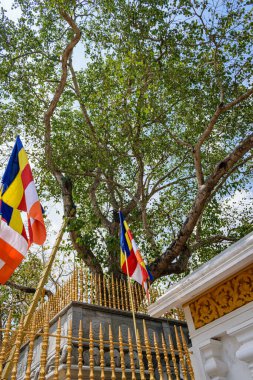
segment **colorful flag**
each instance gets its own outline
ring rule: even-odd
[[[20,211],[11,207],[7,205],[1,200],[1,213],[0,236],[0,284],[4,284],[10,277],[13,273],[15,269],[19,266],[26,254],[28,249],[28,240],[21,216]]]
[[[41,205],[39,201],[32,174],[28,159],[19,136],[18,136],[2,180],[2,198],[3,202],[13,208],[18,210],[27,212],[28,219],[29,239],[29,245],[33,243],[41,245],[43,244],[46,238],[46,231],[43,218]]]
[[[0,228],[0,283],[4,284],[9,278],[25,256],[29,247],[32,243],[43,244],[46,238],[46,232],[42,212],[42,208],[39,201],[34,182],[30,166],[20,138],[18,136],[2,180],[0,199],[0,215],[1,219]],[[27,212],[28,220],[29,240],[22,220],[20,211]]]
[[[136,243],[128,226],[125,220],[121,211],[119,212],[120,222],[120,236],[121,258],[121,268],[123,273],[127,274],[127,264],[128,266],[129,276],[136,281],[142,285],[146,291],[148,296],[148,291],[147,280],[151,278]]]

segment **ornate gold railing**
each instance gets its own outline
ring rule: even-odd
[[[57,329],[51,334],[49,322],[50,317],[49,302],[45,310],[45,317],[41,331],[37,331],[35,318],[29,331],[23,331],[23,318],[20,322],[15,334],[11,334],[12,319],[10,315],[3,333],[3,340],[0,349],[0,379],[3,369],[4,361],[8,353],[8,342],[11,335],[16,337],[13,343],[16,347],[10,379],[14,380],[18,378],[27,380],[32,379],[44,380],[44,378],[57,380],[61,378],[70,379],[131,379],[160,379],[178,380],[182,379],[193,380],[194,376],[185,336],[181,327],[174,326],[174,334],[166,336],[153,332],[152,337],[148,333],[145,321],[143,319],[143,329],[137,331],[137,342],[133,333],[128,327],[128,334],[123,336],[121,327],[119,325],[118,334],[112,334],[112,329],[110,325],[106,329],[100,323],[99,334],[94,332],[92,322],[90,324],[88,333],[84,334],[83,323],[80,319],[78,335],[73,336],[72,321],[68,322],[67,334],[62,334],[61,318],[58,318]],[[28,339],[27,343],[21,347],[21,337],[24,332]]]
[[[57,286],[55,294],[49,297],[48,301],[41,302],[36,311],[34,316],[35,320],[35,324],[38,329],[42,327],[45,317],[45,310],[49,308],[49,318],[51,319],[72,301],[78,301],[100,306],[126,311],[131,311],[127,282],[121,279],[115,278],[112,276],[104,276],[97,274],[90,273],[86,270],[78,269],[73,272],[72,276],[61,286]],[[132,284],[133,300],[135,312],[147,314],[147,308],[148,304],[146,295],[142,286],[135,282]],[[176,309],[163,316],[166,318],[184,321],[184,315],[182,310]],[[150,295],[150,303],[154,302],[160,295],[159,291],[151,286],[149,289]]]

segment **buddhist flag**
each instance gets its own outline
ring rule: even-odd
[[[1,219],[0,230],[0,283],[4,284],[9,278],[25,256],[29,247],[32,243],[43,244],[46,238],[46,231],[43,219],[42,210],[38,197],[29,163],[21,141],[18,136],[2,180],[0,198],[0,214]],[[28,239],[21,216],[21,211],[27,212],[28,221],[29,239]]]
[[[29,244],[35,243],[41,245],[43,244],[46,238],[46,231],[43,218],[41,205],[39,201],[28,159],[19,136],[18,136],[2,180],[2,199],[4,203],[15,209],[27,212],[28,219],[29,239]]]
[[[120,237],[121,259],[121,268],[123,273],[127,274],[127,264],[128,266],[129,276],[136,281],[142,285],[146,291],[148,296],[148,291],[147,280],[151,279],[149,273],[140,253],[140,252],[129,228],[125,220],[124,219],[123,215],[120,210],[119,214],[120,220]]]

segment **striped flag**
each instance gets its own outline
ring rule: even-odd
[[[146,291],[148,296],[148,289],[147,282],[151,277],[138,248],[136,243],[128,226],[125,220],[121,211],[119,212],[120,224],[120,239],[121,257],[120,261],[121,267],[123,273],[127,274],[127,264],[128,266],[129,276],[136,281],[142,285]]]
[[[18,136],[6,169],[2,179],[2,200],[11,207],[18,210],[27,212],[28,219],[29,239],[29,244],[35,243],[41,245],[43,244],[46,238],[46,231],[43,218],[41,205],[39,201],[27,155],[23,147],[21,140]]]
[[[18,136],[2,180],[0,204],[1,223],[0,226],[0,283],[4,284],[9,278],[25,256],[29,247],[32,243],[43,244],[46,238],[46,231],[43,218],[41,205],[39,201],[32,174],[25,150],[19,137]],[[29,239],[28,239],[21,216],[21,211],[27,212],[28,220]]]
[[[0,229],[0,284],[4,284],[10,277],[13,273],[15,269],[19,266],[26,254],[28,249],[28,240],[27,236],[19,210],[13,208],[7,205],[2,201],[1,204],[1,215],[2,217]]]

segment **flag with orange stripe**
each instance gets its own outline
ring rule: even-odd
[[[5,172],[2,181],[0,197],[0,283],[3,284],[7,281],[19,264],[21,263],[27,252],[28,248],[32,243],[43,244],[46,238],[46,232],[42,212],[42,208],[39,201],[32,174],[25,150],[19,137],[17,137],[14,147]],[[28,218],[28,222],[29,240],[21,217],[21,211],[26,211]]]
[[[21,140],[18,136],[2,180],[2,200],[11,207],[18,210],[27,212],[29,233],[29,244],[35,243],[41,245],[43,244],[46,238],[46,231],[42,212],[42,208],[37,193],[31,169],[28,160],[27,155],[23,147]]]

